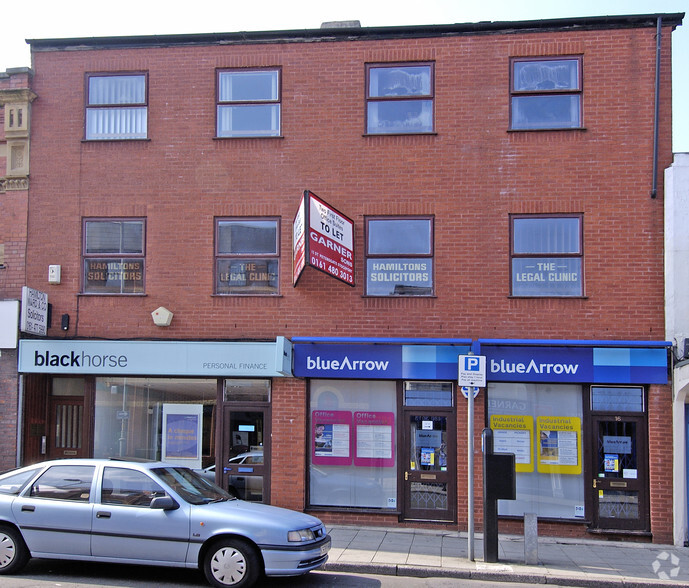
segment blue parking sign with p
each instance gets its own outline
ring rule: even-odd
[[[459,355],[459,369],[458,384],[461,386],[474,386],[485,387],[486,383],[486,357],[474,355]]]

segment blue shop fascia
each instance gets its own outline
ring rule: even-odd
[[[493,429],[495,451],[515,454],[517,499],[498,503],[500,516],[521,518],[526,513],[536,513],[539,519],[581,524],[591,532],[650,533],[649,452],[648,418],[649,395],[662,394],[667,385],[670,342],[658,341],[345,338],[295,337],[293,341],[293,375],[306,379],[310,437],[308,505],[312,508],[375,509],[397,515],[401,521],[461,522],[466,515],[458,507],[466,493],[466,483],[458,473],[466,463],[467,427],[466,398],[470,390],[457,388],[459,355],[485,356],[486,388],[474,389],[479,420],[475,424],[477,436],[484,426]],[[325,479],[344,479],[349,489],[343,496],[333,494]]]

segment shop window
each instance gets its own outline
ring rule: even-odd
[[[582,440],[583,398],[582,387],[578,385],[503,383],[489,383],[487,392],[488,412],[488,423],[493,432],[495,453],[515,453],[516,469],[516,500],[498,501],[499,515],[522,516],[526,513],[536,513],[539,518],[584,519],[584,485]]]
[[[215,293],[223,295],[279,295],[279,219],[261,219],[237,218],[235,219],[216,219],[216,260]]]
[[[522,59],[513,59],[511,63],[511,130],[540,130],[581,128],[581,100],[582,90],[581,57],[574,58]]]
[[[434,101],[434,68],[432,62],[423,64],[383,64],[367,65],[366,106],[366,133],[371,134],[399,134],[432,133],[434,129],[433,115]]]
[[[366,219],[366,294],[370,296],[430,296],[434,294],[433,281],[433,219],[429,217],[371,217]]]
[[[100,377],[96,379],[94,427],[94,458],[127,458],[168,461],[195,468],[205,467],[215,462],[215,446],[213,437],[217,391],[217,383],[215,379]]]
[[[583,288],[582,215],[563,215],[559,216],[511,216],[511,295],[516,296],[553,297],[583,296]]]
[[[147,138],[147,74],[88,74],[87,79],[87,99],[85,133],[86,140],[126,140]]]
[[[312,380],[310,384],[310,415],[309,502],[312,507],[341,507],[397,509],[397,450],[395,445],[397,421],[396,382],[341,380]]]
[[[144,294],[145,258],[145,219],[85,219],[83,227],[83,292],[91,294]]]
[[[217,79],[217,137],[272,137],[279,136],[281,131],[280,69],[260,69],[258,70],[243,70],[219,71]]]

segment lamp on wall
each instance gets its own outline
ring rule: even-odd
[[[173,317],[173,313],[164,307],[161,306],[155,310],[151,313],[153,320],[154,324],[159,327],[165,327],[170,326]]]

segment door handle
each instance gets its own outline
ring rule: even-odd
[[[408,481],[408,476],[409,476],[408,472],[405,471],[405,481]]]
[[[596,489],[597,487],[597,479],[594,478],[593,481],[593,489]]]
[[[35,510],[35,506],[31,505],[22,505],[21,510],[23,512],[34,512]]]
[[[96,513],[96,518],[111,518],[111,514],[110,512],[100,511]]]

